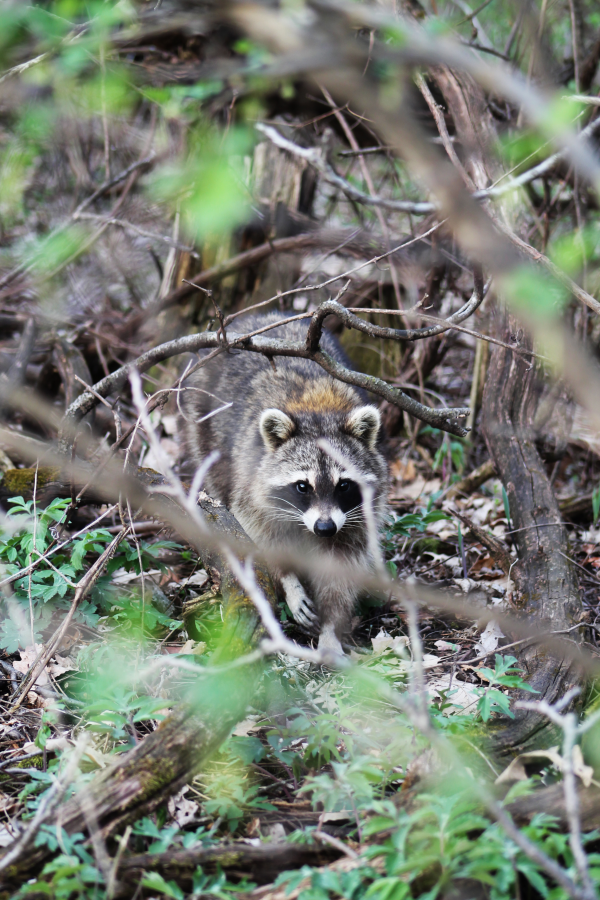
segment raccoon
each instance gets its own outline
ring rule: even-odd
[[[373,512],[378,523],[385,516],[388,477],[379,412],[360,390],[331,378],[312,360],[276,356],[274,364],[258,352],[235,351],[215,357],[186,382],[183,429],[188,457],[197,467],[211,451],[219,450],[219,460],[210,468],[205,482],[206,490],[229,508],[255,543],[266,550],[284,549],[311,560],[318,556],[340,564],[327,569],[334,574],[306,574],[283,570],[272,572],[278,593],[283,594],[296,621],[309,630],[319,629],[319,648],[342,654],[341,638],[348,631],[351,615],[359,590],[356,577],[372,566],[361,491],[357,476],[373,488]],[[277,338],[298,341],[306,340],[307,321],[299,321],[274,328],[269,334]],[[279,320],[280,314],[246,316],[237,323],[236,331],[247,333]],[[340,363],[350,365],[336,338],[325,332],[320,346]],[[318,444],[324,438],[337,453],[335,459]],[[210,416],[228,402],[230,407]]]

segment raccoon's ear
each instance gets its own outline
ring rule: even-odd
[[[262,438],[267,449],[271,451],[275,450],[288,440],[294,432],[296,427],[292,419],[279,409],[271,408],[263,411],[260,418],[259,427]]]
[[[346,428],[347,432],[365,443],[369,449],[373,449],[376,444],[381,424],[380,414],[377,408],[373,406],[362,406],[352,411],[346,421]]]

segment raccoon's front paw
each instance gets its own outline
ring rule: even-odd
[[[334,660],[339,656],[344,657],[344,652],[342,646],[336,634],[333,623],[325,623],[322,628],[319,638],[318,645],[318,649],[328,655]]]
[[[310,631],[317,629],[319,623],[318,616],[312,602],[305,593],[304,589],[295,575],[286,575],[281,578],[281,583],[283,587],[286,601],[295,620],[299,624]]]

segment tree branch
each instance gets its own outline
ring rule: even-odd
[[[336,378],[348,384],[360,387],[385,399],[402,409],[433,426],[463,437],[468,431],[457,421],[468,416],[469,410],[465,408],[436,410],[426,406],[411,398],[398,388],[389,385],[381,379],[351,370],[320,350],[309,351],[304,343],[233,333],[228,333],[227,337],[229,348],[236,346],[246,350],[260,353],[268,357],[283,356],[311,359]],[[93,385],[93,393],[86,391],[71,404],[65,413],[59,437],[59,452],[66,456],[70,453],[77,425],[86,414],[97,405],[99,399],[122,389],[133,369],[142,374],[159,362],[184,353],[222,347],[222,337],[221,332],[204,332],[187,336],[157,346]],[[371,325],[352,315],[348,323],[364,332],[378,336],[378,326]],[[335,304],[334,308],[325,314],[347,312],[341,305]],[[395,329],[383,329],[394,333]],[[443,330],[441,326],[432,326]]]

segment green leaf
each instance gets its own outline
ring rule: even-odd
[[[22,248],[21,256],[24,264],[31,267],[43,276],[49,276],[55,268],[64,264],[72,257],[77,255],[85,240],[85,232],[78,226],[70,226],[29,243]]]
[[[375,880],[367,889],[364,895],[365,900],[404,900],[411,895],[410,887],[407,882],[396,877],[382,877]]]
[[[570,298],[570,294],[564,286],[537,268],[527,265],[516,268],[503,278],[503,282],[510,297],[511,302],[517,312],[521,312],[536,319],[546,320],[559,318]]]
[[[258,762],[265,756],[266,751],[259,738],[254,736],[232,736],[227,743],[227,748],[231,754],[237,757],[246,765]]]
[[[48,724],[42,724],[38,731],[34,742],[36,746],[40,749],[44,749],[47,741],[51,736],[51,730]]]
[[[143,877],[142,881],[142,885],[154,891],[158,891],[164,895],[173,898],[173,900],[185,900],[185,894],[179,887],[175,881],[171,881],[167,882],[158,872],[150,872]]]
[[[504,486],[502,486],[502,495],[505,515],[509,528],[511,527],[511,523],[510,508],[508,497]]]
[[[592,491],[593,522],[594,524],[597,522],[600,511],[600,486]]]

